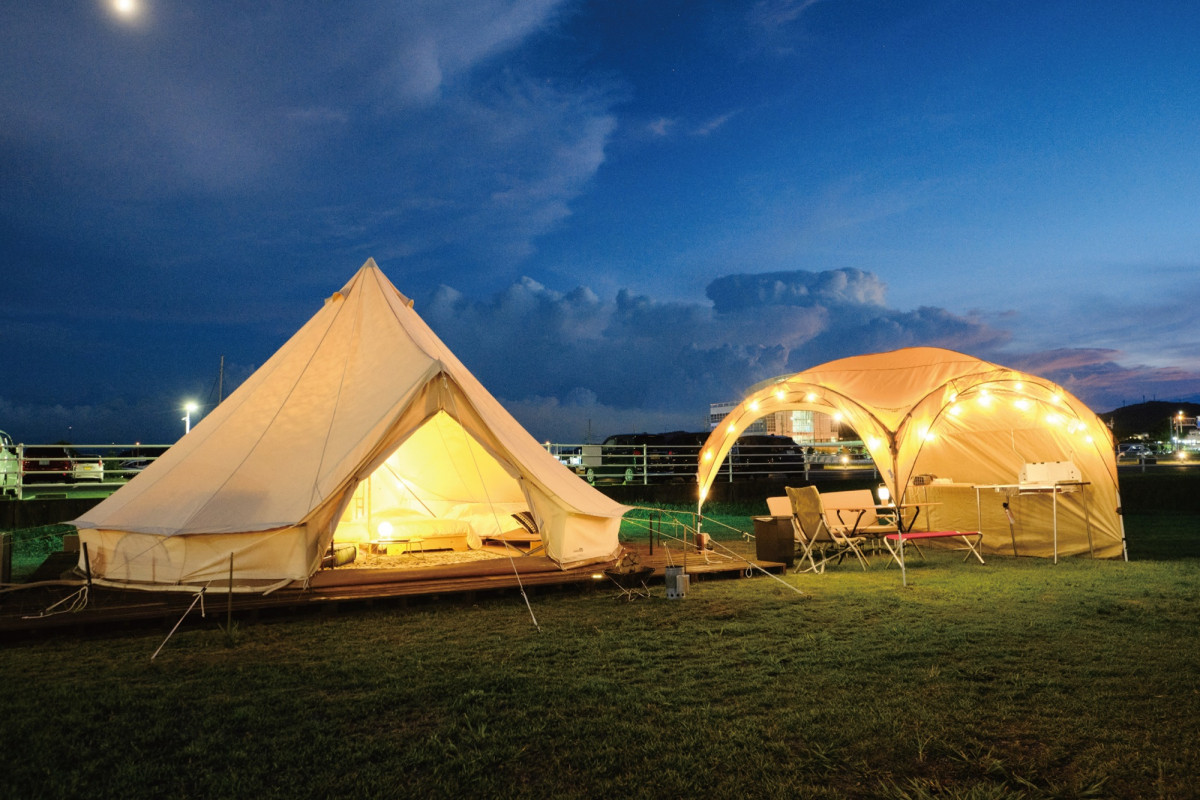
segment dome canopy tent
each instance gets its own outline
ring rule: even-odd
[[[411,529],[418,538],[426,531],[462,533],[470,542],[520,528],[513,514],[528,513],[536,523],[548,556],[563,567],[616,557],[620,519],[626,509],[587,485],[536,442],[444,345],[370,259],[347,284],[240,387],[146,470],[76,521],[94,579],[142,588],[189,587],[228,581],[232,554],[235,588],[252,589],[306,580],[317,570],[333,539],[354,541],[373,536],[376,522]]]
[[[982,530],[984,550],[1042,556],[1088,553],[1106,558],[1124,555],[1124,539],[1112,432],[1082,402],[1048,380],[944,349],[921,347],[836,360],[778,380],[751,393],[714,430],[703,447],[698,472],[700,507],[738,435],[759,417],[779,411],[812,410],[834,415],[859,434],[893,498],[912,498],[912,479],[918,475],[937,475],[943,480],[922,490],[936,525],[949,529]],[[1015,485],[1026,463],[1074,462],[1085,485],[1073,493],[1013,498],[1014,524],[1010,529],[1006,510],[990,487]]]

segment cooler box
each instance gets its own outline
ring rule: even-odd
[[[795,543],[791,517],[767,516],[767,517],[753,517],[756,553],[756,560],[783,563],[790,567],[794,565]]]

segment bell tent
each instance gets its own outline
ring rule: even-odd
[[[618,527],[626,508],[602,495],[557,461],[495,400],[414,311],[412,303],[370,261],[249,379],[145,471],[74,522],[88,554],[79,561],[97,581],[154,589],[227,583],[232,565],[234,589],[261,590],[310,579],[335,541],[358,545],[402,540],[406,547],[451,542],[458,549],[530,535],[561,568],[614,559],[618,552]]]
[[[701,506],[737,436],[757,419],[778,411],[813,410],[835,416],[859,434],[892,498],[924,503],[919,523],[932,529],[982,531],[985,552],[1054,557],[1078,553],[1113,558],[1125,555],[1114,445],[1110,429],[1082,402],[1048,380],[944,349],[920,347],[836,360],[775,381],[752,392],[712,431],[701,452],[698,476]]]

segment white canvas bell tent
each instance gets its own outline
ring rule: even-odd
[[[563,568],[616,557],[620,519],[626,509],[586,484],[540,446],[444,345],[370,259],[346,285],[239,388],[139,476],[75,521],[88,557],[79,561],[96,580],[155,589],[228,583],[231,558],[234,589],[259,589],[310,579],[334,540],[361,543],[382,537],[420,546],[423,539],[450,537],[476,548],[482,540],[526,529],[514,515],[533,521],[546,555]]]
[[[838,417],[862,439],[892,497],[928,503],[919,522],[944,530],[981,530],[985,552],[1054,557],[1078,553],[1113,558],[1125,555],[1114,445],[1110,429],[1079,400],[1049,380],[945,349],[918,347],[836,360],[778,380],[751,393],[714,430],[702,448],[698,476],[701,504],[738,435],[757,419],[778,411],[815,410]],[[1070,471],[1079,479],[1047,491],[1048,473]]]

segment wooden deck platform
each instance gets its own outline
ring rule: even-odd
[[[594,564],[564,571],[546,557],[518,555],[439,567],[411,569],[336,569],[319,571],[306,586],[285,587],[270,594],[233,594],[232,607],[236,620],[281,617],[367,606],[382,602],[403,603],[441,597],[460,597],[471,601],[480,594],[501,593],[524,586],[528,593],[553,587],[595,587],[599,590],[617,592],[617,588],[603,572],[609,564]],[[197,597],[191,592],[149,592],[93,586],[86,592],[86,604],[78,611],[60,611],[74,604],[68,600],[47,614],[48,609],[83,588],[83,583],[63,580],[0,593],[0,637],[10,638],[58,632],[97,633],[134,625],[174,625]],[[639,565],[653,569],[646,582],[655,596],[666,597],[662,582],[667,565],[684,566],[692,581],[761,574],[750,565],[754,552],[743,543],[723,543],[704,553],[679,547],[650,546],[644,543],[623,543],[625,550],[634,554]],[[224,619],[230,599],[228,593],[212,588],[204,596],[207,616]],[[765,571],[782,574],[785,565],[772,562],[756,562]],[[202,623],[198,607],[187,617],[190,627]]]

